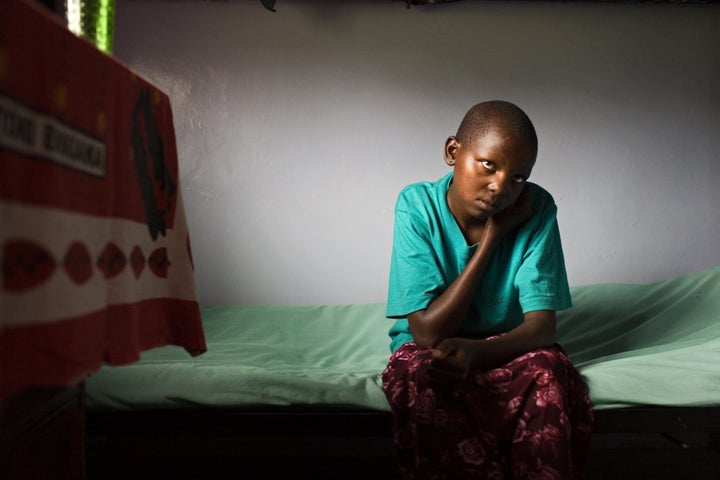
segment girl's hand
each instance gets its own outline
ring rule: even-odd
[[[527,183],[514,204],[501,211],[493,216],[488,218],[486,225],[486,229],[492,234],[496,234],[500,237],[506,234],[529,219],[533,215],[530,199],[530,190]]]
[[[451,385],[463,382],[469,374],[475,353],[475,341],[467,339],[455,337],[444,340],[433,350],[431,361],[427,371],[431,381],[441,384],[447,385]]]

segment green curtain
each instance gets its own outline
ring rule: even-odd
[[[94,43],[99,49],[112,55],[115,0],[65,0],[67,21],[70,30]]]

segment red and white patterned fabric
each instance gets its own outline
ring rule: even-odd
[[[0,1],[0,232],[0,399],[30,386],[62,386],[78,382],[105,363],[122,364],[138,360],[142,350],[170,344],[184,347],[195,356],[206,350],[196,293],[189,235],[182,202],[171,106],[167,96],[121,63],[77,37],[41,6],[22,0]]]
[[[383,387],[393,412],[394,441],[398,454],[399,467],[405,480],[514,479],[570,480],[581,479],[585,461],[590,445],[593,419],[591,405],[586,385],[564,352],[557,346],[529,352],[496,369],[475,372],[462,384],[454,388],[430,383],[426,372],[433,350],[408,343],[399,348],[392,356],[383,374]]]

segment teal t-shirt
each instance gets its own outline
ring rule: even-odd
[[[475,315],[468,315],[457,336],[480,337],[506,332],[522,323],[524,313],[537,310],[562,310],[572,306],[556,214],[557,208],[551,195],[537,184],[529,183],[533,216],[517,229],[504,237],[494,253],[483,276],[474,301]],[[411,313],[426,308],[459,276],[478,245],[469,246],[447,204],[446,195],[453,177],[452,172],[436,182],[422,182],[411,185],[402,190],[396,203],[394,233],[386,316],[396,321],[389,331],[392,351],[413,340],[406,317]]]

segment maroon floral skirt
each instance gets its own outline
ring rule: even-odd
[[[464,383],[454,388],[429,383],[426,372],[433,350],[410,343],[403,346],[392,355],[382,377],[384,390],[393,411],[394,442],[397,450],[399,467],[405,479],[552,479],[565,480],[581,478],[590,444],[593,418],[591,405],[586,384],[560,346],[539,349],[523,355],[496,369],[472,373]]]

